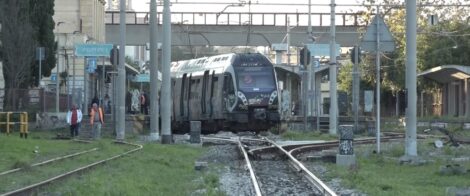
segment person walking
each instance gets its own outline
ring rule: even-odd
[[[95,103],[93,103],[92,108],[90,114],[90,123],[92,127],[92,131],[93,139],[100,139],[101,135],[101,127],[104,122],[103,116],[103,112],[101,108]]]
[[[78,108],[76,104],[73,104],[71,110],[68,111],[67,116],[67,122],[70,126],[71,139],[77,136],[78,136],[80,125],[80,124],[82,120],[82,113],[80,109]]]
[[[145,114],[146,116],[148,113],[147,106],[147,102],[146,98],[147,99],[146,95],[144,91],[143,90],[140,96],[141,113],[141,114]]]

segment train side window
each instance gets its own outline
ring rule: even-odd
[[[229,105],[226,105],[227,109],[231,107],[235,104],[236,100],[235,90],[233,80],[231,75],[227,73],[227,74],[224,75],[224,94],[226,101],[226,103]]]

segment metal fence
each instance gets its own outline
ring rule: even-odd
[[[56,112],[56,106],[57,102],[56,96],[56,92],[48,91],[41,89],[0,89],[0,111],[24,111],[32,114],[44,112]],[[59,94],[59,112],[66,112],[70,107],[72,103],[72,95],[68,94]],[[8,105],[4,104],[10,100]]]

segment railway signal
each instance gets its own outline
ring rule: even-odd
[[[116,45],[114,45],[112,50],[110,52],[110,61],[113,66],[115,66],[119,65],[119,50]]]
[[[307,47],[305,45],[305,47],[301,49],[300,54],[300,64],[304,66],[308,65],[310,61],[311,55],[311,54]]]

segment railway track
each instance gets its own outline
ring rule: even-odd
[[[300,162],[281,146],[270,140],[265,138],[225,138],[203,137],[204,141],[209,141],[217,143],[216,141],[228,142],[237,144],[243,157],[251,179],[253,192],[257,195],[337,195],[329,188]],[[253,159],[252,153],[249,153],[250,149],[266,148],[271,146],[277,147],[278,151],[274,154],[268,155],[264,154],[263,157],[270,157],[266,159],[258,157],[258,159]],[[274,170],[269,168],[277,168]]]
[[[104,159],[95,162],[78,168],[64,173],[60,174],[48,179],[14,190],[4,193],[0,193],[0,196],[19,195],[31,195],[36,190],[38,190],[52,182],[64,179],[65,178],[92,168],[105,163],[116,159],[140,150],[144,147],[141,145],[135,144],[122,141],[116,141],[113,143],[127,145],[135,147],[135,148],[120,154]],[[71,158],[76,156],[94,151],[98,149],[92,149],[90,150],[81,152],[56,158],[36,164],[35,166],[45,165],[56,161]],[[15,169],[11,170],[1,173],[4,175],[12,173],[22,169]]]
[[[297,193],[308,195],[335,195],[337,194],[311,172],[298,158],[304,153],[323,150],[327,149],[338,148],[339,141],[322,141],[299,143],[294,143],[281,145],[266,138],[246,137],[202,137],[204,143],[219,144],[228,144],[226,143],[236,144],[238,148],[243,156],[246,167],[248,169],[252,184],[253,193],[257,195],[291,195]],[[385,136],[381,138],[382,142],[389,142],[403,139],[404,135],[392,135],[390,136]],[[376,142],[375,138],[366,138],[362,139],[355,139],[353,144],[373,144]],[[301,191],[293,189],[303,189]]]

